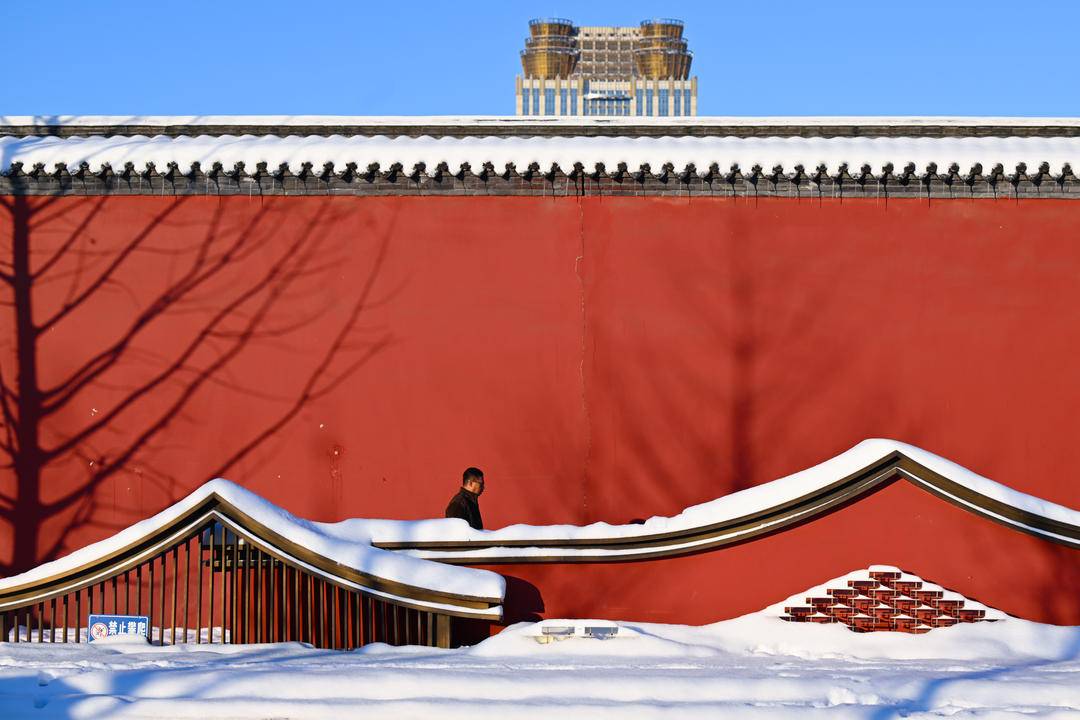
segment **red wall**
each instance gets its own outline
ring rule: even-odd
[[[25,243],[31,250],[33,314],[37,324],[73,301],[119,257],[124,261],[69,316],[38,334],[34,356],[43,390],[53,387],[118,338],[167,286],[192,270],[213,271],[203,283],[144,325],[101,378],[41,419],[40,445],[53,448],[165,372],[223,308],[250,294],[171,376],[129,403],[103,430],[44,464],[39,490],[0,469],[0,563],[10,572],[101,538],[179,498],[262,434],[268,439],[231,466],[226,475],[301,516],[328,521],[353,516],[411,518],[439,516],[465,465],[484,467],[488,482],[482,504],[487,524],[626,521],[670,512],[813,465],[867,437],[886,436],[919,445],[1011,486],[1069,506],[1080,506],[1071,471],[1080,459],[1075,437],[1080,378],[1073,368],[1080,343],[1080,247],[1073,236],[1080,205],[1066,201],[831,201],[629,198],[113,198],[20,199],[0,220],[0,249]],[[693,558],[611,566],[504,568],[536,585],[549,613],[703,622],[761,606],[835,575],[875,562],[895,564],[1029,617],[1080,623],[1079,555],[1005,530],[908,489],[890,488],[857,506],[778,537]],[[30,346],[5,305],[0,326],[0,367],[10,385]],[[1014,583],[1019,575],[1042,587],[1055,567],[1074,599],[1046,605]],[[880,524],[874,543],[854,542],[848,524]],[[36,530],[33,546],[15,539],[15,525]],[[893,495],[905,495],[892,514],[873,508]],[[53,510],[39,506],[72,492],[76,501]],[[734,596],[726,590],[744,582],[755,590]],[[337,352],[327,354],[343,328],[350,328]],[[262,318],[250,338],[243,331],[252,317]]]

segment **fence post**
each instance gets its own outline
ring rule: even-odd
[[[443,614],[436,614],[436,641],[435,646],[441,648],[450,648],[451,644],[451,617]]]

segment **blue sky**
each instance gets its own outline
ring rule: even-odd
[[[0,84],[0,114],[513,114],[513,81],[530,17],[565,16],[580,24],[631,25],[654,15],[683,18],[694,57],[693,73],[699,77],[699,113],[704,115],[939,114],[982,115],[1080,115],[1076,68],[1080,2],[909,0],[902,2],[673,2],[667,1],[495,2],[247,1],[134,2],[115,0],[5,0],[0,6],[7,70]]]

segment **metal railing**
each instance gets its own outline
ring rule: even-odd
[[[222,532],[220,523],[208,523],[144,561],[81,588],[0,611],[0,642],[87,642],[89,630],[82,620],[91,613],[148,617],[147,638],[152,644],[305,642],[319,648],[353,649],[375,641],[396,645],[449,645],[449,617],[410,607],[352,588],[287,562],[255,545],[246,536]]]
[[[124,548],[78,566],[0,590],[0,642],[87,642],[91,614],[145,617],[147,638],[152,644],[305,642],[319,648],[352,649],[372,642],[450,647],[452,617],[498,620],[501,598],[459,595],[371,575],[340,565],[278,535],[214,495],[169,524],[131,542]]]
[[[529,26],[544,25],[565,25],[573,27],[573,21],[563,18],[551,17],[549,18],[534,18],[529,21]]]

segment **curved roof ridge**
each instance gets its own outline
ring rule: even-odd
[[[976,473],[959,464],[913,445],[890,439],[870,438],[835,456],[809,468],[690,507],[671,517],[653,516],[641,524],[614,525],[600,521],[586,526],[566,525],[531,526],[513,525],[496,530],[479,531],[467,528],[443,526],[444,520],[414,521],[360,520],[342,521],[367,524],[372,538],[377,543],[409,539],[418,541],[439,539],[448,540],[448,531],[456,530],[462,540],[548,539],[572,535],[583,539],[614,536],[633,537],[694,528],[706,522],[716,523],[762,512],[770,508],[825,488],[844,477],[898,452],[969,489],[1022,510],[1080,528],[1080,511],[1020,492]]]

